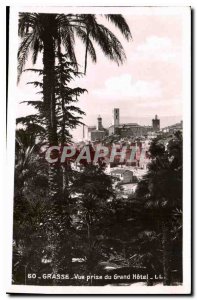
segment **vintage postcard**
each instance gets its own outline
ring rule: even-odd
[[[10,249],[8,293],[87,294],[191,294],[191,106],[191,7],[92,7],[44,6],[10,7],[9,25],[9,88],[8,111],[8,170],[9,182],[7,187],[10,221]]]

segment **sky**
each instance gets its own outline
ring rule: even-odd
[[[92,63],[90,57],[88,60],[87,75],[73,81],[71,86],[77,86],[87,89],[89,93],[86,93],[80,97],[78,105],[86,114],[83,120],[87,125],[96,125],[98,115],[102,116],[103,124],[106,128],[112,124],[112,112],[113,108],[120,108],[120,123],[133,122],[142,125],[151,125],[151,120],[157,114],[160,119],[162,127],[179,122],[182,118],[182,79],[183,75],[182,54],[183,43],[182,24],[182,19],[181,15],[151,14],[125,14],[125,18],[130,28],[132,35],[132,40],[128,42],[124,39],[119,31],[103,17],[98,16],[98,21],[107,26],[116,35],[123,45],[127,59],[121,66],[105,58],[98,46],[96,46],[97,56],[97,64]],[[17,89],[17,116],[23,116],[33,112],[32,108],[24,104],[20,104],[21,101],[32,100],[38,100],[40,96],[35,94],[35,89],[25,83],[35,79],[35,75],[29,72],[25,72],[21,79]],[[76,41],[76,52],[81,71],[83,71],[85,50],[80,41]],[[82,128],[77,128],[73,133],[74,139],[82,139]],[[38,68],[42,66],[42,58],[40,54],[36,66]],[[26,63],[26,68],[32,67],[30,58]]]

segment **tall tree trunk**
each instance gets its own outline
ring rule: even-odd
[[[62,174],[61,181],[61,189],[62,195],[61,193],[63,208],[65,204],[66,206],[66,211],[67,221],[65,227],[65,231],[62,237],[62,246],[66,252],[67,253],[66,258],[66,259],[63,263],[65,268],[65,272],[69,273],[71,277],[72,271],[72,255],[71,257],[72,250],[71,245],[69,242],[69,231],[71,226],[70,222],[69,207],[69,194],[68,189],[69,181],[70,165],[69,161],[66,161],[61,167]],[[63,148],[66,142],[65,125],[66,121],[65,108],[65,103],[64,84],[65,84],[63,76],[64,71],[63,58],[62,60],[61,45],[60,34],[59,32],[58,42],[57,57],[58,55],[60,78],[59,87],[59,91],[61,99],[62,120],[61,125],[61,133],[60,140],[62,148]],[[65,219],[65,215],[63,213],[63,218],[64,220]],[[63,220],[63,224],[65,221]]]
[[[170,224],[168,218],[170,217],[168,217],[163,220],[162,222],[162,226],[163,238],[162,243],[163,241],[163,265],[164,285],[170,285],[171,283],[171,259],[170,238]]]
[[[49,146],[54,146],[58,145],[56,114],[55,88],[54,83],[55,85],[55,49],[54,40],[50,30],[49,26],[53,26],[54,16],[49,14],[48,16],[47,14],[43,16],[43,27],[44,27],[42,39],[43,41],[43,89],[44,107],[44,112],[46,117],[47,123],[48,140]],[[49,181],[50,195],[52,198],[58,194],[58,167],[54,164],[49,164]]]
[[[61,146],[63,147],[65,143],[66,140],[65,135],[65,124],[66,120],[65,113],[65,97],[63,91],[63,73],[64,69],[62,60],[61,45],[60,37],[58,39],[58,58],[60,70],[60,89],[61,103],[62,115],[61,134]],[[66,194],[67,186],[68,188],[67,180],[67,176],[66,172],[67,168],[67,164],[70,162],[66,162],[66,165],[62,165],[62,193],[64,196],[68,196]],[[59,35],[60,36],[60,32]]]

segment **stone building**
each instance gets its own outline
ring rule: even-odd
[[[125,137],[132,137],[143,136],[148,134],[148,132],[151,132],[160,130],[160,121],[157,117],[157,115],[156,114],[155,119],[152,120],[152,126],[143,126],[136,123],[120,123],[120,117],[119,108],[114,108],[113,113],[113,124],[108,128],[109,135],[113,135],[115,134],[119,135],[124,138]]]
[[[160,131],[160,120],[159,120],[157,115],[155,115],[155,119],[152,119],[152,124],[153,130],[154,132],[159,131]]]
[[[162,128],[162,131],[166,133],[175,133],[177,131],[181,131],[182,133],[183,127],[183,121],[180,121],[180,123],[178,123]]]
[[[121,168],[123,169],[116,169],[112,171],[111,172],[111,176],[113,176],[117,178],[121,181],[122,184],[126,184],[134,182],[133,181],[133,172],[131,170],[125,169]]]
[[[102,119],[100,115],[99,115],[97,119],[97,127],[95,126],[88,127],[89,139],[92,141],[97,141],[97,140],[99,141],[103,139],[106,135],[107,134],[107,130],[103,127],[102,123]]]
[[[113,111],[112,125],[107,129],[104,128],[102,124],[102,120],[101,116],[98,116],[97,123],[97,127],[95,126],[88,127],[88,139],[92,141],[96,141],[100,140],[101,141],[104,137],[113,135],[117,135],[121,137],[122,138],[128,138],[146,136],[151,132],[158,132],[160,129],[160,121],[157,116],[156,114],[155,119],[152,120],[152,126],[143,126],[136,123],[121,123],[120,120],[120,112],[119,108],[114,108]]]

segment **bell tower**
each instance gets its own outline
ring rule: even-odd
[[[113,124],[114,126],[118,126],[119,124],[119,108],[114,108],[113,111]]]
[[[160,129],[160,118],[159,120],[157,115],[155,115],[155,119],[152,119],[152,126],[154,131],[159,131]]]
[[[102,119],[100,115],[99,115],[97,119],[98,121],[97,130],[102,130],[103,128],[102,123]]]

